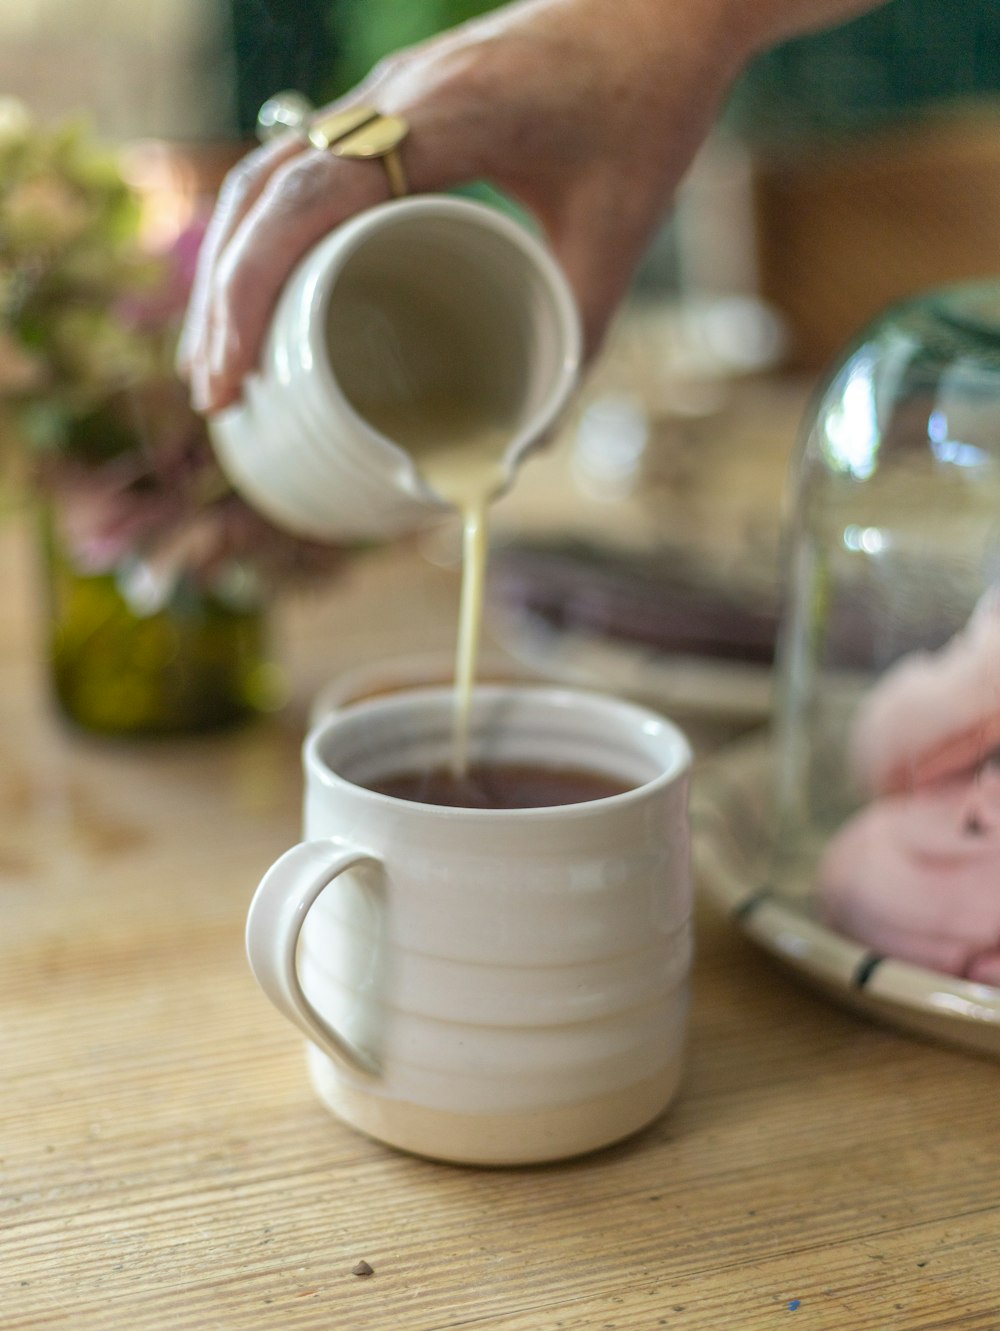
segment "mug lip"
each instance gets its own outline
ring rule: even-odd
[[[599,691],[529,683],[476,685],[472,699],[494,704],[512,695],[526,696],[550,708],[574,709],[581,708],[617,715],[624,722],[648,735],[657,734],[669,739],[671,748],[670,761],[651,778],[613,795],[573,803],[517,808],[487,809],[426,803],[389,795],[358,784],[332,769],[320,754],[329,732],[345,725],[358,725],[372,712],[402,715],[427,704],[453,706],[454,685],[439,685],[416,688],[360,701],[341,711],[329,714],[306,735],[301,749],[306,774],[330,789],[347,791],[390,809],[412,811],[422,818],[494,821],[498,819],[577,818],[628,807],[678,783],[692,770],[693,754],[689,739],[673,721],[645,706]]]
[[[576,384],[583,358],[583,337],[581,317],[566,274],[546,244],[527,227],[496,208],[471,199],[444,194],[427,194],[387,200],[351,217],[324,237],[309,254],[328,247],[336,259],[314,272],[304,297],[312,315],[304,326],[308,330],[312,365],[337,407],[372,444],[386,451],[395,463],[406,470],[410,483],[424,499],[446,509],[452,507],[425,482],[412,456],[358,413],[337,383],[320,343],[333,288],[345,265],[364,241],[373,217],[383,217],[392,225],[412,214],[429,213],[474,216],[488,222],[492,229],[530,257],[547,276],[546,289],[561,332],[564,348],[557,375],[535,415],[539,424],[526,439],[521,430],[514,434],[504,456],[505,465],[552,429],[568,402]]]

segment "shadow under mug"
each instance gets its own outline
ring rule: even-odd
[[[475,763],[565,767],[614,776],[630,788],[609,798],[545,808],[483,809],[441,807],[402,800],[366,788],[388,775],[448,764],[455,693],[448,687],[415,690],[365,701],[329,716],[305,742],[305,839],[273,864],[257,888],[246,923],[250,966],[268,997],[309,1038],[309,1074],[320,1097],[340,1118],[373,1138],[420,1155],[470,1164],[515,1165],[569,1157],[607,1145],[641,1129],[666,1109],[680,1083],[692,948],[692,894],[687,804],[691,751],[681,731],[656,713],[614,698],[551,687],[481,686],[474,692],[470,752]]]

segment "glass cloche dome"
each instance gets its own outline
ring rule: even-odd
[[[920,297],[891,310],[856,340],[817,399],[796,465],[793,527],[789,549],[790,587],[779,659],[774,747],[776,820],[774,886],[783,895],[809,896],[826,925],[874,952],[986,985],[1000,985],[1000,281],[952,287]]]

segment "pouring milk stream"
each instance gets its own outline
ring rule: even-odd
[[[456,669],[455,770],[462,773],[467,761],[469,705],[482,618],[490,504],[510,486],[520,460],[551,430],[575,386],[581,355],[580,323],[568,284],[546,248],[520,224],[484,205],[446,196],[421,196],[387,203],[351,219],[316,246],[294,272],[279,300],[258,372],[246,379],[241,401],[213,418],[211,430],[217,456],[233,487],[275,522],[300,535],[337,542],[388,537],[423,526],[433,514],[457,509],[463,522],[463,570]]]
[[[456,707],[452,771],[462,777],[467,769],[469,715],[480,641],[489,546],[488,508],[505,486],[503,459],[511,438],[510,428],[482,422],[474,404],[460,399],[415,397],[389,414],[372,407],[365,415],[384,433],[401,444],[414,460],[422,477],[434,492],[458,510],[462,523],[462,580],[455,668]]]

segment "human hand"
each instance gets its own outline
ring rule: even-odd
[[[488,180],[524,204],[538,219],[577,296],[588,353],[594,352],[686,167],[712,124],[722,97],[741,66],[771,36],[872,6],[874,0],[707,0],[523,0],[387,59],[335,109],[367,104],[408,119],[411,133],[401,148],[410,185],[417,192],[440,190],[474,180]],[[387,179],[373,163],[341,160],[292,132],[250,153],[227,178],[206,241],[181,344],[180,363],[199,410],[220,410],[238,397],[242,380],[254,367],[277,295],[294,265],[311,245],[349,216],[388,198]]]
[[[45,456],[38,465],[37,480],[49,499],[60,546],[76,571],[85,575],[117,574],[120,590],[137,613],[148,614],[162,608],[172,597],[180,579],[189,579],[207,590],[232,584],[231,572],[239,565],[263,592],[325,580],[343,565],[343,552],[324,543],[303,540],[273,526],[229,489],[218,472],[203,423],[191,410],[177,381],[164,381],[129,392],[130,414],[135,421],[154,420],[156,427],[141,447],[96,464],[71,457]]]
[[[401,151],[413,191],[439,190],[475,179],[487,179],[520,200],[539,220],[578,297],[589,348],[594,349],[681,174],[706,130],[736,62],[720,67],[717,47],[702,31],[723,0],[701,0],[697,25],[664,0],[624,0],[612,9],[604,0],[527,0],[390,58],[339,105],[370,104],[407,118],[412,130]],[[309,247],[347,217],[388,197],[388,185],[378,165],[338,159],[291,133],[252,152],[229,174],[207,236],[181,345],[181,362],[198,408],[215,411],[237,398],[243,377],[254,367],[274,301],[292,267]]]

